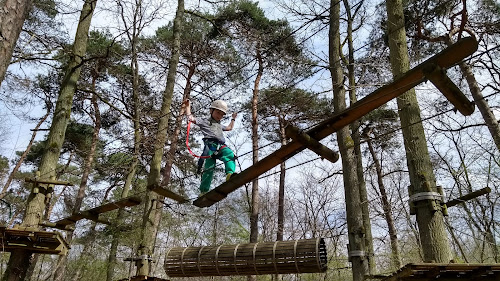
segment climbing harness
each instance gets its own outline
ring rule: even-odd
[[[205,145],[209,146],[209,149],[213,151],[214,151],[213,155],[198,155],[194,153],[191,149],[189,145],[189,137],[191,125],[192,121],[188,121],[186,137],[186,146],[190,154],[197,158],[204,159],[205,159],[209,158],[213,156],[216,157],[223,148],[228,147],[224,144],[223,144],[219,147],[212,145],[209,144],[211,143],[205,143],[205,139],[204,141]],[[215,147],[215,149],[212,148]],[[211,141],[206,141],[209,142]]]

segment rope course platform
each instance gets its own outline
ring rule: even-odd
[[[21,227],[17,226],[13,228],[0,227],[0,251],[4,251],[9,252],[13,250],[26,250],[34,253],[45,254],[49,254],[66,255],[68,251],[69,246],[59,233],[55,232],[40,231],[40,230],[33,228]]]
[[[310,273],[321,273],[327,271],[327,253],[325,243],[322,238],[313,239],[239,244],[235,245],[206,246],[202,247],[189,247],[185,248],[179,247],[173,248],[168,251],[165,258],[164,269],[168,276],[173,277],[225,276],[244,275],[285,274]]]
[[[445,69],[450,68],[476,51],[478,47],[477,41],[471,37],[466,37],[453,44],[405,73],[390,83],[376,90],[367,96],[353,104],[348,108],[323,121],[308,131],[302,132],[288,129],[288,133],[295,133],[295,138],[290,142],[233,177],[228,181],[216,187],[193,202],[196,207],[208,207],[225,198],[230,193],[278,165],[306,148],[310,148],[321,156],[330,155],[331,160],[335,160],[335,155],[319,146],[317,142],[362,117],[368,113],[425,81],[430,80],[463,115],[470,115],[474,110],[474,106],[453,82],[446,76]]]
[[[493,280],[500,280],[500,264],[458,264],[452,263],[448,264],[432,263],[413,263],[406,265],[390,276],[389,276],[381,280],[386,281],[405,281],[444,280],[448,281],[457,280],[480,280],[484,281]]]
[[[79,212],[55,222],[49,222],[41,224],[48,227],[59,228],[57,229],[68,230],[67,226],[75,224],[78,220],[87,219],[100,223],[106,224],[110,224],[110,222],[99,218],[100,214],[121,208],[133,206],[140,204],[142,200],[136,196],[131,196],[115,202],[111,202],[85,211]]]

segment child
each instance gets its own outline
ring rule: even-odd
[[[231,121],[228,126],[221,125],[220,122],[228,110],[226,102],[219,100],[212,102],[209,108],[210,112],[210,116],[207,118],[196,118],[191,114],[190,101],[186,100],[183,105],[185,108],[188,120],[199,126],[203,135],[204,147],[202,156],[212,156],[206,159],[202,176],[201,183],[199,188],[201,193],[205,193],[209,191],[215,169],[216,159],[223,161],[225,166],[226,182],[235,173],[235,166],[234,155],[230,148],[225,145],[225,139],[223,135],[223,131],[230,131],[233,129],[234,123],[237,113],[233,113]],[[200,167],[203,163],[203,159],[200,159],[199,163]]]

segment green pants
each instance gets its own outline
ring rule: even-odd
[[[236,167],[234,159],[234,154],[231,149],[227,147],[223,147],[220,151],[215,151],[209,150],[209,155],[213,157],[210,157],[205,160],[204,170],[202,176],[201,183],[199,188],[201,192],[207,192],[210,190],[210,186],[213,179],[214,172],[216,164],[216,158],[224,162],[225,168],[225,173],[230,174],[234,173]],[[217,156],[212,156],[216,152],[217,152]]]

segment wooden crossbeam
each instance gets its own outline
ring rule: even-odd
[[[328,160],[334,163],[338,161],[339,157],[338,153],[333,151],[313,138],[309,135],[305,133],[300,131],[298,128],[291,125],[288,125],[285,129],[286,135],[294,140],[299,142],[323,158]]]
[[[478,46],[477,41],[471,37],[467,37],[462,39],[415,67],[405,73],[392,82],[378,89],[341,112],[336,114],[304,133],[309,135],[314,139],[318,141],[359,119],[368,113],[409,90],[426,80],[424,70],[429,68],[429,66],[436,65],[443,69],[451,67],[476,51]],[[282,147],[230,179],[230,180],[218,186],[204,195],[195,200],[193,204],[199,207],[208,207],[225,198],[230,193],[261,175],[267,171],[303,150],[306,146],[295,140]]]
[[[25,178],[25,182],[39,184],[47,184],[60,185],[64,185],[69,186],[73,185],[71,182],[65,181],[49,180],[45,180],[29,178]]]
[[[99,218],[100,214],[121,208],[133,206],[137,205],[141,203],[141,199],[136,196],[132,196],[120,200],[115,202],[111,202],[88,210],[72,214],[71,216],[62,219],[51,224],[45,224],[46,226],[55,225],[50,227],[53,227],[61,229],[66,230],[68,225],[74,224],[78,221],[84,219],[88,219],[100,223],[106,224],[110,224],[110,222]]]
[[[0,227],[0,251],[4,251],[8,252],[20,249],[29,251],[34,253],[66,255],[69,248],[69,246],[59,233],[53,232],[42,231],[32,228],[16,227],[12,228]]]
[[[491,188],[487,187],[484,188],[479,190],[477,190],[475,191],[455,199],[453,199],[445,203],[445,204],[447,207],[451,207],[461,203],[463,203],[467,201],[480,196],[491,192]]]

